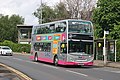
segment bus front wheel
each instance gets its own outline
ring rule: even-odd
[[[59,57],[55,56],[54,61],[54,65],[57,66],[58,64],[58,58]]]
[[[38,61],[38,57],[37,52],[34,57],[34,61],[37,62]]]

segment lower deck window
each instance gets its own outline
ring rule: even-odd
[[[41,43],[36,43],[34,44],[34,48],[36,51],[40,51],[51,52],[51,43],[47,43],[39,42]]]

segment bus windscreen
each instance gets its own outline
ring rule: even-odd
[[[68,32],[81,33],[92,33],[92,27],[90,22],[86,22],[76,21],[69,21],[69,26],[68,24],[69,28],[68,26]]]

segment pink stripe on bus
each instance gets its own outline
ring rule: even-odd
[[[93,65],[93,62],[88,62],[82,63],[72,62],[68,62],[61,60],[60,61],[59,59],[58,64],[63,65],[78,65],[91,66]],[[43,58],[39,57],[38,60],[46,62],[53,63],[53,60],[48,58]],[[30,59],[34,60],[34,56],[30,56]]]
[[[44,58],[38,57],[38,60],[41,61],[53,63],[53,60],[48,58]],[[34,56],[30,56],[30,59],[34,60]]]

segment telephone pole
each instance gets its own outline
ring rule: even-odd
[[[42,0],[41,1],[41,14],[40,12],[41,18],[40,22],[42,25]]]

